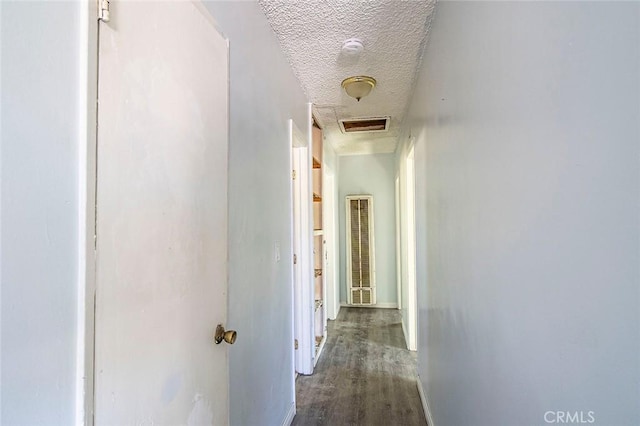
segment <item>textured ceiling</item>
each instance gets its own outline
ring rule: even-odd
[[[324,131],[325,135],[339,154],[356,154],[394,152],[402,121],[411,97],[413,84],[419,64],[436,0],[410,1],[389,0],[383,1],[326,0],[322,1],[301,0],[259,0],[272,28],[277,35],[284,51],[314,108],[314,115]],[[337,120],[349,118],[374,117],[391,116],[391,122],[388,133],[342,134]],[[341,87],[342,80],[352,75],[367,75],[377,79],[377,87],[359,102],[347,95]],[[364,50],[356,57],[341,52],[343,42],[351,38],[357,38],[363,41]]]

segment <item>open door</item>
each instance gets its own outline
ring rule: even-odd
[[[227,319],[227,242],[228,42],[216,29],[209,13],[195,2],[135,2],[111,0],[110,22],[100,22],[99,37],[97,192],[95,377],[95,421],[97,425],[151,424],[228,425],[228,345],[214,343],[214,332]],[[230,342],[235,337],[231,332],[225,336]]]

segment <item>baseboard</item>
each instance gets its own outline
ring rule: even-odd
[[[428,426],[435,426],[433,420],[429,406],[426,394],[424,391],[420,377],[418,375],[417,380],[417,386],[419,394]]]
[[[290,426],[295,416],[296,412],[295,402],[292,402],[289,410],[282,424],[282,426]]]
[[[317,364],[322,353],[322,351],[324,347],[327,340],[327,336],[325,335],[322,340],[316,352],[314,359],[314,369]]]
[[[392,309],[397,309],[398,307],[397,303],[379,303],[372,305],[350,305],[346,303],[341,303],[340,307],[344,307],[365,308],[371,308]]]
[[[405,342],[405,344],[408,350],[410,350],[409,347],[409,340],[407,331],[405,327],[404,317],[401,321],[401,326]]]

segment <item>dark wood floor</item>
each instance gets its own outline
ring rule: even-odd
[[[416,355],[406,349],[399,311],[392,309],[342,308],[336,321],[329,321],[328,339],[313,376],[299,376],[296,381],[297,413],[292,425],[361,425],[365,426],[388,425],[422,426],[427,424],[424,415],[416,385]]]

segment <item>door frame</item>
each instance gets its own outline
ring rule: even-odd
[[[310,135],[304,136],[292,119],[289,119],[289,130],[291,155],[290,172],[295,170],[295,176],[291,181],[290,197],[292,208],[291,225],[292,229],[291,252],[297,261],[291,260],[293,288],[292,311],[294,339],[298,340],[298,349],[294,349],[294,371],[300,374],[307,375],[312,374],[313,370],[315,353],[314,325],[313,262],[312,254],[313,234],[313,223],[311,203],[312,186],[310,167],[312,154],[309,145]]]
[[[402,252],[403,254],[401,239],[402,230],[401,221],[401,193],[400,176],[396,174],[395,181],[395,212],[396,246],[396,263],[397,307],[398,310],[402,310]]]
[[[95,245],[96,192],[97,176],[96,158],[97,152],[97,106],[98,84],[98,54],[99,32],[97,1],[83,1],[78,3],[80,11],[79,18],[81,30],[79,36],[79,85],[81,89],[78,101],[78,133],[81,140],[86,139],[86,144],[79,144],[78,155],[79,172],[78,177],[77,245],[78,257],[77,282],[76,361],[75,402],[75,425],[93,425],[94,399],[94,344],[96,272]]]
[[[417,351],[417,294],[416,271],[416,237],[415,214],[415,153],[414,146],[412,143],[408,150],[405,162],[406,186],[406,200],[405,214],[407,226],[406,252],[407,260],[407,310],[408,316],[407,345],[409,350]]]
[[[336,213],[336,196],[335,173],[324,164],[323,167],[323,229],[325,241],[325,255],[326,279],[325,283],[326,299],[326,314],[325,318],[336,320],[340,308],[337,260]]]

